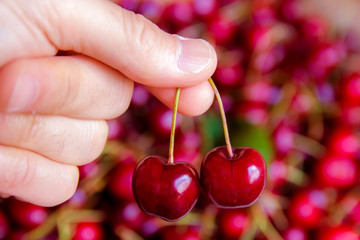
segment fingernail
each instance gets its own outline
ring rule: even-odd
[[[179,58],[178,66],[180,70],[185,72],[196,73],[200,72],[210,64],[211,58],[211,49],[209,44],[205,41],[201,39],[189,39],[180,37],[180,41]]]
[[[27,107],[34,103],[37,97],[38,93],[38,84],[36,80],[32,75],[28,74],[21,74],[18,79],[14,89],[7,108],[7,111],[12,112],[26,110],[28,110]]]

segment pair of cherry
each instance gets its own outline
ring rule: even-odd
[[[170,143],[169,159],[159,156],[150,156],[146,157],[139,162],[134,172],[132,186],[135,199],[139,207],[147,214],[158,217],[168,221],[176,221],[182,218],[190,212],[198,200],[200,193],[200,189],[202,186],[209,198],[215,205],[221,208],[236,208],[247,207],[251,205],[259,198],[265,187],[266,175],[266,165],[262,156],[255,150],[251,148],[232,148],[230,142],[224,111],[219,93],[211,78],[209,79],[219,103],[225,136],[226,146],[217,147],[208,153],[202,163],[200,173],[200,179],[196,170],[191,164],[183,162],[178,162],[174,163],[173,156],[176,115],[180,89],[177,90],[175,100]]]

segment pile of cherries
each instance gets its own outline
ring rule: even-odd
[[[113,0],[120,6],[145,16],[167,32],[189,37],[206,39],[215,47],[218,57],[218,66],[212,78],[221,94],[221,101],[200,117],[183,116],[164,106],[141,85],[136,85],[130,108],[122,117],[108,122],[110,129],[109,139],[102,155],[96,161],[80,167],[80,183],[75,195],[67,202],[57,207],[46,208],[19,201],[13,198],[0,199],[0,239],[74,239],[78,240],[115,239],[154,239],[213,240],[217,239],[324,240],[358,240],[360,235],[360,83],[359,47],[353,32],[344,33],[318,14],[305,14],[301,4],[305,1],[287,0]],[[232,139],[232,148],[228,134]],[[177,121],[172,120],[177,114]]]

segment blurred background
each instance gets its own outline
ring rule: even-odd
[[[165,31],[189,37],[206,39],[215,47],[218,55],[218,66],[213,78],[220,91],[227,116],[233,147],[250,146],[261,152],[267,162],[268,176],[266,188],[258,202],[249,208],[228,210],[218,209],[202,194],[197,204],[190,214],[178,222],[171,223],[146,215],[140,211],[133,199],[131,187],[132,173],[137,163],[142,157],[152,154],[167,156],[168,152],[172,111],[150,95],[144,87],[136,84],[131,105],[128,111],[118,119],[109,121],[110,132],[108,142],[102,155],[96,161],[80,167],[81,176],[79,186],[73,198],[58,207],[44,208],[10,198],[0,200],[0,239],[75,239],[79,240],[118,239],[130,240],[153,239],[193,240],[200,239],[238,239],[303,240],[307,239],[332,240],[359,240],[360,230],[360,134],[360,27],[356,26],[360,19],[360,6],[356,1],[243,0],[192,0],[186,1],[162,0],[122,0],[113,2],[127,9],[144,15]],[[224,145],[223,129],[216,101],[209,111],[198,117],[179,116],[176,128],[175,161],[191,162],[198,170],[204,155],[215,146]]]

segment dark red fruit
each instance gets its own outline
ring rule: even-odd
[[[5,239],[6,236],[9,230],[8,222],[7,222],[6,218],[0,210],[0,239]]]
[[[195,169],[189,163],[180,163],[168,164],[166,158],[159,156],[148,156],[141,161],[137,166],[134,172],[132,185],[133,187],[133,193],[137,203],[142,210],[149,215],[156,216],[168,221],[175,221],[180,219],[186,215],[194,206],[199,198],[200,190],[199,178]]]
[[[124,160],[118,163],[116,167],[112,172],[110,176],[109,183],[109,190],[113,196],[117,197],[124,200],[133,200],[132,185],[132,181],[133,173],[135,169],[136,165],[135,161],[134,161],[130,160]]]
[[[319,222],[323,218],[325,213],[324,210],[327,206],[328,202],[327,198],[323,191],[319,190],[305,190],[307,191],[300,192],[293,196],[290,202],[288,209],[288,213],[290,220],[294,226],[306,229],[312,228],[318,226]]]
[[[329,150],[333,152],[352,157],[352,156],[356,156],[360,149],[360,140],[359,138],[354,131],[350,128],[341,124],[339,124],[339,125],[331,134],[328,138],[327,145]]]
[[[104,239],[104,235],[103,230],[101,226],[98,222],[81,222],[76,225],[75,234],[72,239],[75,240],[97,240]]]
[[[198,240],[202,239],[200,235],[200,227],[196,226],[176,225],[168,225],[170,226],[165,226],[158,231],[155,236],[155,239],[162,240],[176,239],[177,240]]]
[[[206,155],[201,167],[201,182],[209,197],[216,206],[223,208],[237,208],[250,206],[256,201],[264,190],[267,173],[265,161],[261,155],[255,150],[251,148],[233,148],[233,157],[230,158],[226,147],[222,146],[214,149]]]
[[[24,227],[29,228],[34,228],[40,225],[45,222],[48,217],[49,213],[47,209],[43,207],[39,206],[29,203],[21,201],[15,199],[11,199],[10,205],[9,208],[12,219],[19,224]]]
[[[301,228],[291,227],[293,228],[288,228],[285,232],[283,236],[284,238],[284,240],[308,240],[306,232]]]
[[[218,214],[217,216],[218,234],[224,238],[229,239],[239,239],[244,231],[250,226],[250,222],[246,212],[242,209],[235,209],[237,210],[231,209],[222,209]]]
[[[357,179],[357,168],[356,164],[353,159],[343,155],[335,154],[333,155],[328,155],[321,159],[320,159],[318,164],[315,170],[315,175],[320,185],[327,187],[344,188],[349,187],[355,183]]]
[[[347,240],[359,240],[359,235],[352,227],[343,225],[344,226],[331,227],[327,227],[318,232],[317,237],[316,239],[321,240]]]

